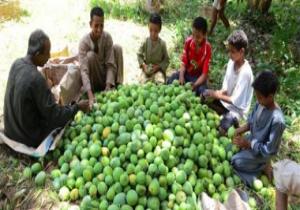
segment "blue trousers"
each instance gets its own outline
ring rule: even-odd
[[[207,84],[205,81],[205,83],[197,87],[195,91],[197,96],[200,96],[207,88]],[[174,80],[179,80],[179,71],[178,71],[174,73],[167,79],[167,84],[172,84]],[[185,72],[184,79],[185,77],[185,82],[189,82],[194,83],[199,78],[195,76],[191,76],[186,73]]]
[[[257,176],[259,176],[265,167],[267,163],[270,159],[269,157],[264,157],[260,155],[255,155],[251,149],[246,149],[248,150],[242,150],[234,155],[231,160],[231,163],[235,172],[247,186],[252,186],[254,181]]]

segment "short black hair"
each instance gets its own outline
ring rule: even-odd
[[[277,77],[272,71],[268,70],[263,70],[265,71],[259,72],[252,85],[254,89],[255,90],[262,94],[265,98],[266,97],[272,94],[274,95],[279,89],[279,82]]]
[[[248,44],[248,40],[247,36],[243,30],[237,30],[233,32],[228,38],[228,44],[229,44],[238,50],[241,50],[243,47],[246,51],[247,50]]]
[[[105,17],[104,16],[104,12],[102,8],[100,7],[96,7],[92,8],[92,9],[90,13],[90,19],[92,22],[93,16]]]
[[[162,20],[161,16],[157,13],[153,13],[150,15],[149,22],[157,25],[161,28],[162,26]]]
[[[196,18],[193,21],[193,26],[192,24],[193,28],[195,28],[197,30],[202,31],[204,33],[208,32],[207,31],[207,23],[206,19],[200,16]]]

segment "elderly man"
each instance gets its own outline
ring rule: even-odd
[[[79,103],[71,105],[63,106],[56,104],[53,96],[47,85],[46,81],[39,71],[37,70],[37,66],[42,66],[49,60],[51,44],[48,37],[42,30],[36,30],[30,35],[27,56],[16,60],[13,64],[10,71],[6,91],[4,105],[4,132],[6,136],[16,141],[31,147],[38,147],[43,140],[50,132],[56,128],[64,126],[68,121],[72,119],[78,110],[88,111],[88,101],[80,101]]]

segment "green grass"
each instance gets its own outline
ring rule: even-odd
[[[42,163],[43,169],[47,172],[49,172],[55,163],[52,161],[47,161],[43,158],[37,159],[18,153],[14,151],[8,147],[4,145],[0,145],[0,175],[1,173],[0,182],[0,209],[3,210],[28,209],[35,209],[39,210],[50,209],[69,209],[70,204],[60,202],[57,194],[52,186],[51,180],[47,179],[45,186],[42,188],[37,187],[34,182],[34,177],[30,179],[23,178],[23,171],[25,167],[30,167],[34,163],[38,161]]]

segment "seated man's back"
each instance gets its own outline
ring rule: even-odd
[[[37,69],[37,66],[43,66],[49,58],[51,45],[48,36],[39,29],[31,34],[29,41],[27,56],[16,60],[12,66],[9,75],[6,91],[4,105],[4,131],[5,135],[13,140],[32,147],[37,147],[52,130],[59,127],[63,127],[75,114],[80,109],[84,109],[88,106],[88,102],[79,102],[79,104],[64,106],[56,104],[54,97],[47,85],[46,81],[42,75]]]
[[[49,116],[54,114],[51,106],[55,106],[53,98],[48,88],[45,80],[28,58],[27,57],[16,60],[11,69],[9,76],[5,98],[4,113],[5,134],[10,138],[26,145],[35,147],[39,145],[41,139],[45,138],[53,128],[57,127],[47,120],[51,117],[54,121],[57,116],[57,124],[63,126],[71,117],[73,113],[71,109],[66,111],[65,117],[61,118],[57,115]],[[66,113],[69,111],[69,114]]]

